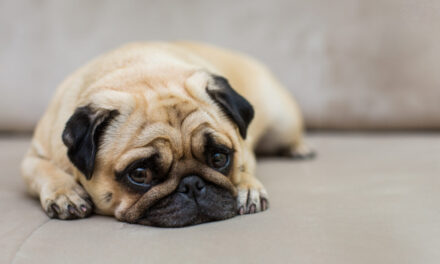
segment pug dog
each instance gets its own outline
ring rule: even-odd
[[[204,44],[188,42],[154,42],[129,44],[95,59],[72,74],[59,86],[51,103],[36,127],[30,147],[22,163],[22,173],[30,194],[39,197],[43,209],[49,217],[63,219],[85,218],[93,212],[114,216],[120,221],[162,227],[178,227],[231,218],[236,215],[257,213],[268,209],[268,195],[263,185],[255,176],[256,159],[254,154],[277,155],[304,158],[314,156],[303,140],[303,121],[299,108],[289,93],[262,64],[242,54]]]

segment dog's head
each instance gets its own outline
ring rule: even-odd
[[[110,87],[105,85],[84,96],[83,103],[73,114],[67,122],[62,139],[67,148],[67,154],[82,184],[91,196],[95,204],[96,210],[104,214],[114,214],[119,220],[140,224],[171,227],[189,225],[230,218],[236,215],[236,184],[241,173],[246,173],[246,153],[243,153],[247,129],[254,115],[253,109],[249,102],[236,92],[225,78],[200,71],[194,73],[152,78],[134,73],[123,81],[119,80]]]

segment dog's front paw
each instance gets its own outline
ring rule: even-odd
[[[251,214],[259,212],[264,211],[268,208],[268,196],[266,191],[262,184],[258,180],[254,179],[250,182],[240,183],[237,188],[238,188],[237,206],[239,215],[247,214]]]
[[[93,204],[91,200],[85,190],[79,185],[75,183],[69,187],[53,188],[48,187],[41,195],[40,198],[42,206],[47,215],[51,218],[68,219],[72,219],[83,218],[88,216],[92,213],[93,209]]]

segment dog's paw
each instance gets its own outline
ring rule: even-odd
[[[294,159],[304,160],[313,159],[316,157],[316,152],[308,147],[308,146],[304,144],[300,144],[302,145],[296,147],[291,150],[290,151],[287,155]]]
[[[238,185],[238,189],[237,206],[239,215],[247,214],[251,214],[267,210],[269,205],[268,200],[268,196],[266,191],[262,184],[256,180],[254,183],[246,183]]]
[[[51,218],[68,219],[72,219],[83,218],[88,216],[92,213],[93,209],[93,204],[91,200],[85,190],[79,185],[75,183],[69,188],[64,187],[56,189],[47,188],[43,193],[40,198],[42,206],[47,215]]]

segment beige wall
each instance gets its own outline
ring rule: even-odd
[[[94,56],[128,41],[190,39],[203,41],[243,51],[258,58],[268,65],[297,98],[304,111],[308,126],[315,128],[440,128],[440,17],[440,0],[350,0],[330,1],[326,0],[234,1],[173,0],[167,1],[73,1],[0,0],[0,130],[31,129],[44,110],[55,88],[67,74]]]

